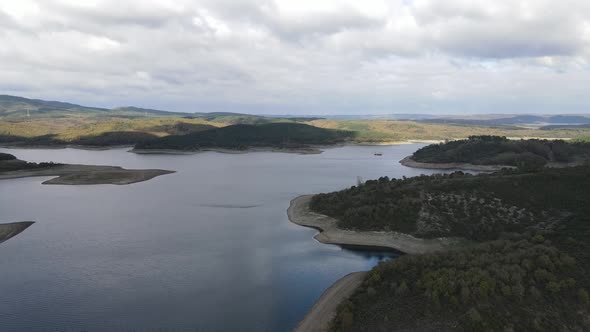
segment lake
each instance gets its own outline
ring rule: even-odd
[[[128,168],[157,168],[173,170],[177,173],[130,185],[60,186],[40,185],[45,178],[29,178],[0,181],[0,222],[31,220],[38,221],[18,236],[0,245],[0,331],[288,331],[295,327],[323,291],[339,278],[353,271],[367,270],[391,254],[345,250],[337,246],[321,244],[312,238],[317,231],[290,223],[286,213],[290,200],[298,195],[334,191],[355,185],[359,176],[364,180],[385,176],[396,177],[429,174],[436,171],[410,169],[397,162],[423,145],[411,144],[394,146],[349,146],[328,149],[316,156],[266,152],[231,154],[208,152],[191,155],[136,155],[121,149],[94,151],[70,149],[51,150],[31,149],[0,149],[23,160],[122,166]]]

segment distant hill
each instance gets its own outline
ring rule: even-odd
[[[104,117],[127,118],[158,117],[181,117],[197,119],[203,119],[209,121],[234,124],[241,123],[266,123],[278,121],[281,119],[254,115],[227,112],[195,113],[173,112],[161,110],[142,108],[131,106],[119,107],[111,109],[85,106],[64,102],[40,100],[8,95],[0,95],[0,120],[7,121],[22,121],[27,119],[68,118]]]
[[[81,117],[132,117],[159,116],[184,116],[188,113],[169,112],[165,111],[132,107],[123,107],[111,109],[84,106],[70,103],[55,101],[48,101],[37,99],[30,99],[22,97],[6,95],[0,95],[0,120],[11,121],[17,121],[29,118],[58,118]]]
[[[266,147],[295,148],[313,144],[332,144],[342,142],[353,137],[354,133],[347,131],[325,129],[298,123],[268,123],[256,125],[239,124],[197,132],[181,136],[173,135],[160,138],[137,144],[135,149],[154,149],[195,150],[207,148],[245,149],[251,147]]]
[[[548,118],[547,119],[547,123],[560,124],[586,124],[590,123],[590,117],[583,116],[563,115],[555,115],[557,116],[552,116]]]
[[[585,123],[587,124],[583,124],[563,125],[551,125],[545,126],[538,128],[541,130],[550,130],[569,129],[583,129],[590,128],[590,123]]]
[[[448,117],[419,120],[420,122],[433,123],[465,125],[503,127],[507,128],[511,126],[524,125],[560,124],[583,124],[590,123],[590,117],[581,115],[557,115],[549,116],[527,115],[516,115],[514,116],[510,116],[485,119],[453,117]]]
[[[23,119],[29,117],[37,118],[40,117],[63,117],[77,115],[75,114],[86,116],[92,115],[99,116],[108,113],[109,109],[89,107],[74,104],[55,101],[47,101],[36,99],[29,99],[21,97],[6,95],[0,95],[0,118],[5,120],[14,119]]]

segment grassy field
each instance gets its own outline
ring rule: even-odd
[[[225,112],[203,113],[178,113],[133,107],[123,107],[108,109],[54,101],[49,101],[4,95],[0,95],[0,143],[14,142],[21,138],[38,145],[49,144],[108,142],[117,142],[113,137],[125,133],[133,132],[135,136],[128,134],[120,141],[127,142],[133,137],[139,138],[139,142],[143,142],[149,137],[159,137],[171,135],[183,135],[202,130],[238,124],[261,124],[281,122],[303,123],[322,128],[350,131],[355,132],[350,141],[361,143],[376,143],[397,142],[411,140],[448,140],[465,138],[476,135],[493,135],[514,138],[534,137],[590,140],[590,129],[583,126],[563,129],[555,128],[550,130],[528,129],[504,123],[498,126],[485,122],[484,126],[476,123],[431,123],[407,121],[379,120],[335,120],[315,118],[280,118]],[[109,140],[103,140],[103,136],[110,136]],[[527,121],[531,121],[530,117],[525,117]]]
[[[410,121],[368,120],[326,120],[324,119],[307,122],[317,127],[345,130],[357,131],[356,140],[360,142],[390,142],[412,140],[442,140],[466,138],[470,136],[488,135],[503,136],[514,138],[539,137],[540,138],[564,138],[568,139],[579,138],[590,139],[590,130],[582,128],[551,130],[551,131],[532,129],[508,129],[502,128],[486,127],[445,124],[437,124],[421,123]]]
[[[66,141],[70,141],[87,136],[95,136],[110,132],[140,132],[152,134],[159,137],[177,133],[176,129],[180,124],[189,127],[196,125],[203,125],[210,126],[209,128],[221,127],[227,125],[226,123],[214,122],[201,119],[190,119],[174,117],[125,119],[119,118],[93,118],[81,117],[79,118],[51,119],[37,119],[29,121],[15,122],[10,122],[0,121],[0,135],[17,136],[29,138],[48,135],[55,135],[55,138]]]

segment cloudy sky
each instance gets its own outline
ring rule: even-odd
[[[473,113],[590,113],[590,0],[390,0],[17,0],[0,0],[0,93],[110,107],[132,105],[178,111],[225,111],[286,114]]]

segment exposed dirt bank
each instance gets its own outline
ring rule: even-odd
[[[349,230],[344,230],[337,227],[337,220],[328,216],[309,211],[309,203],[313,195],[303,195],[292,200],[287,212],[290,221],[296,224],[317,229],[320,231],[314,238],[320,242],[328,244],[376,247],[381,247],[390,248],[408,254],[419,254],[449,250],[455,248],[464,246],[466,241],[461,239],[453,238],[419,239],[407,234],[395,232],[380,232],[376,231],[364,232],[360,232]]]
[[[313,195],[303,195],[292,200],[287,212],[290,221],[299,225],[313,228],[321,231],[314,238],[322,243],[352,246],[358,246],[390,248],[408,254],[419,254],[449,250],[466,246],[469,242],[463,239],[453,238],[421,239],[402,233],[392,232],[360,232],[338,229],[337,220],[328,216],[313,212],[309,208],[309,204]],[[325,331],[328,327],[336,312],[337,306],[354,292],[364,279],[366,272],[355,272],[339,280],[324,292],[295,330],[299,332],[316,331]]]
[[[343,301],[349,298],[353,293],[361,284],[364,279],[367,272],[355,272],[347,275],[340,279],[336,282],[324,292],[305,317],[299,324],[294,332],[315,332],[326,331],[335,315],[338,305]]]
[[[504,168],[515,168],[514,166],[502,165],[478,165],[466,163],[428,163],[418,162],[412,159],[410,155],[399,162],[404,166],[413,168],[432,169],[437,169],[448,170],[455,169],[477,171],[489,172],[498,171]]]

